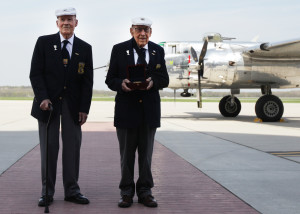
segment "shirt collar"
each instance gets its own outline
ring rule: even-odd
[[[73,44],[74,38],[74,34],[70,37],[72,38],[67,39],[72,46]],[[62,35],[60,32],[60,39],[61,43],[65,40],[66,40]]]
[[[143,48],[147,50],[148,50],[148,42]],[[136,52],[136,51],[133,47],[135,54]]]

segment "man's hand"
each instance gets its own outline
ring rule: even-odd
[[[124,79],[121,86],[122,86],[122,90],[126,92],[132,91],[132,89],[128,88],[126,84],[126,83],[130,83],[131,82],[127,79]]]
[[[83,112],[79,112],[79,124],[82,125],[86,122],[88,115],[87,114]]]
[[[49,110],[49,104],[53,104],[52,103],[49,99],[46,99],[42,101],[40,105],[40,109],[45,110],[43,111]]]
[[[153,82],[151,78],[150,76],[149,78],[145,80],[148,82],[148,86],[147,86],[146,90],[150,90],[153,86]]]

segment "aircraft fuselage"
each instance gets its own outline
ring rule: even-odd
[[[299,58],[291,57],[279,57],[275,59],[267,57],[259,58],[249,57],[244,52],[245,48],[257,47],[260,43],[243,43],[222,42],[218,43],[209,43],[204,60],[204,67],[203,78],[201,78],[201,87],[209,89],[240,88],[261,88],[261,85],[269,85],[273,88],[298,88],[300,83],[300,53]],[[190,43],[184,42],[164,43],[166,55],[165,59],[170,78],[169,88],[175,89],[179,88],[190,89],[198,89],[198,70],[197,63],[191,55],[190,48],[193,47],[199,56],[203,42],[194,42]]]
[[[231,89],[231,94],[222,98],[219,103],[219,109],[222,115],[226,117],[236,117],[240,112],[241,108],[241,104],[239,100],[234,94],[238,94],[241,88],[260,88],[263,95],[256,101],[255,110],[257,117],[264,121],[272,122],[280,120],[284,110],[282,101],[276,96],[272,94],[271,88],[299,88],[300,80],[300,39],[271,44],[270,43],[238,42],[224,42],[224,40],[230,40],[234,38],[222,37],[219,33],[207,34],[203,39],[204,42],[164,42],[159,44],[164,47],[166,64],[170,79],[169,88],[174,89],[185,89],[180,95],[185,97],[190,96],[189,89],[198,89],[198,107],[201,107],[201,89]]]

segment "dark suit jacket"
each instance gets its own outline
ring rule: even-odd
[[[166,67],[164,57],[164,52],[163,48],[156,44],[149,41],[148,46],[149,56],[150,58],[148,66],[149,75],[153,81],[153,88],[147,91],[136,90],[129,92],[124,92],[121,86],[123,79],[127,78],[126,68],[130,65],[135,65],[133,48],[132,43],[132,39],[116,45],[113,47],[111,55],[110,64],[106,79],[106,83],[110,89],[117,92],[115,99],[115,109],[114,126],[120,128],[133,128],[138,126],[141,122],[143,118],[149,126],[154,128],[156,127],[160,127],[160,117],[161,113],[160,106],[160,98],[158,90],[167,87],[169,83],[169,78]]]
[[[39,120],[46,122],[49,115],[49,111],[42,111],[39,106],[44,99],[49,99],[53,104],[53,114],[57,114],[60,108],[59,104],[60,102],[59,98],[63,96],[67,101],[71,113],[76,123],[78,123],[78,118],[79,112],[89,113],[92,95],[93,79],[93,69],[92,50],[91,46],[87,43],[74,36],[74,40],[71,59],[67,72],[65,74],[62,61],[61,44],[59,33],[55,34],[38,37],[34,50],[31,64],[30,77],[31,83],[35,96],[32,108],[31,115]],[[84,65],[83,70],[79,69],[79,65]]]

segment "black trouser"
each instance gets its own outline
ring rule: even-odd
[[[48,136],[48,155],[49,159],[48,166],[48,193],[50,196],[54,196],[56,179],[57,163],[59,148],[59,134],[60,124],[61,122],[62,142],[63,150],[62,154],[63,176],[63,181],[65,193],[66,197],[72,196],[80,192],[79,186],[78,185],[79,171],[80,151],[82,134],[80,125],[75,123],[70,113],[66,100],[63,99],[61,109],[62,107],[61,115],[57,114],[51,121],[49,125]],[[41,153],[41,161],[42,183],[42,195],[45,195],[46,177],[46,170],[45,166],[46,160],[46,132],[47,124],[38,120],[39,126],[40,147]]]
[[[151,165],[155,132],[156,132],[156,128],[150,128],[144,121],[139,127],[135,128],[116,128],[119,142],[121,159],[121,179],[119,187],[121,190],[121,196],[126,195],[133,197],[135,193],[134,172],[135,154],[137,149],[138,153],[139,177],[136,184],[136,188],[137,196],[142,198],[147,195],[151,194],[151,189],[154,185],[151,170]]]

